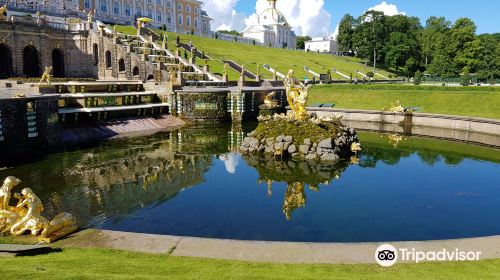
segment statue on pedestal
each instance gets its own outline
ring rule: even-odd
[[[301,82],[298,81],[294,76],[294,71],[290,69],[284,81],[284,84],[286,88],[287,101],[294,114],[295,119],[303,120],[309,116],[306,110],[306,106],[308,95],[308,91],[311,86],[306,86]]]
[[[43,74],[40,80],[39,84],[43,83],[41,82],[46,82],[49,86],[50,84],[52,75],[51,75],[53,68],[52,66],[46,66]]]

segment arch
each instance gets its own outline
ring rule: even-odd
[[[107,50],[105,53],[105,62],[106,68],[111,68],[112,66],[112,62],[111,51]]]
[[[7,45],[3,44],[0,44],[0,79],[2,79],[7,78],[12,76],[12,54],[10,49]]]
[[[98,46],[95,42],[95,44],[93,44],[93,65],[96,66],[98,65],[99,61],[99,51]]]
[[[125,66],[125,62],[123,58],[120,58],[118,64],[119,72],[124,72],[126,67]]]
[[[136,65],[133,69],[132,74],[134,76],[139,76],[140,72],[139,73],[139,69]]]
[[[53,73],[53,77],[57,78],[61,78],[65,77],[65,69],[64,56],[63,52],[59,49],[54,49],[52,52],[52,59]]]
[[[152,74],[150,74],[147,76],[147,80],[154,80],[154,75]]]
[[[36,77],[40,77],[40,73],[39,56],[37,49],[33,46],[31,45],[27,45],[23,50],[23,71],[24,75],[29,78]]]

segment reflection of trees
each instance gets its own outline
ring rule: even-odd
[[[360,166],[366,168],[374,168],[379,161],[389,165],[397,165],[402,158],[410,157],[413,154],[418,155],[421,160],[428,165],[435,165],[440,159],[444,159],[444,163],[451,165],[458,165],[463,161],[464,157],[457,154],[434,149],[431,147],[427,148],[418,147],[408,138],[395,134],[383,135],[383,134],[374,141],[375,137],[371,138],[372,141],[363,141],[362,137],[363,150],[360,154]]]
[[[342,173],[349,166],[348,162],[343,161],[336,163],[321,163],[305,161],[295,161],[293,160],[279,161],[259,155],[242,155],[248,165],[254,167],[259,173],[258,183],[267,182],[268,191],[267,192],[270,197],[272,194],[272,186],[273,182],[283,182],[287,183],[287,189],[284,195],[283,211],[287,220],[291,220],[293,210],[306,206],[306,197],[305,188],[307,185],[311,191],[320,191],[319,185],[324,184],[328,184],[333,179],[338,179]]]
[[[432,166],[436,164],[440,159],[441,158],[440,155],[435,153],[436,152],[431,152],[423,150],[420,150],[416,152],[422,161],[428,165]]]

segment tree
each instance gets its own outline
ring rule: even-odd
[[[312,40],[313,39],[309,36],[298,36],[297,39],[297,43],[296,45],[297,49],[304,50],[305,48],[305,42],[308,41]]]
[[[459,71],[463,71],[467,67],[468,71],[475,71],[476,65],[477,67],[479,53],[481,52],[481,48],[480,41],[476,39],[476,26],[472,20],[468,18],[459,18],[452,27],[450,31],[450,36],[452,41],[450,46],[455,55],[454,60]]]
[[[216,32],[219,32],[225,34],[236,36],[238,36],[242,37],[243,35],[243,34],[235,30],[219,30]]]
[[[439,43],[444,35],[450,30],[451,22],[447,21],[444,17],[430,17],[426,22],[425,29],[421,30],[419,37],[419,41],[422,54],[425,60],[425,67],[430,63],[435,52],[439,45]]]
[[[337,41],[338,46],[338,50],[343,53],[351,54],[353,49],[353,38],[354,30],[356,23],[355,19],[349,14],[346,14],[342,19],[339,25],[339,32],[336,39]]]
[[[420,70],[418,70],[415,72],[414,81],[414,85],[420,85],[421,83],[422,78],[422,74]]]
[[[495,34],[483,34],[478,37],[481,43],[482,49],[481,53],[479,54],[476,75],[479,80],[487,81],[488,80],[495,79],[500,77],[500,36],[496,36]]]
[[[466,86],[470,85],[470,79],[471,81],[470,73],[468,69],[466,69],[463,73],[461,79],[461,85]]]

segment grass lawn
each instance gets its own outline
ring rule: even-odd
[[[1,259],[0,273],[3,279],[67,279],[71,278],[80,279],[248,279],[385,279],[500,279],[500,260],[492,260],[476,262],[407,264],[399,265],[389,268],[383,268],[376,265],[326,265],[272,264],[176,257],[164,255],[155,255],[117,251],[104,249],[64,249],[63,251],[35,257],[22,257]]]
[[[193,46],[204,52],[213,59],[218,60],[233,60],[239,64],[245,64],[246,68],[256,74],[257,63],[258,65],[268,64],[272,67],[278,67],[278,71],[285,74],[290,69],[294,70],[297,77],[302,79],[306,76],[312,80],[312,75],[304,70],[305,66],[318,73],[323,73],[334,68],[347,75],[353,74],[353,78],[357,76],[361,80],[362,75],[356,74],[356,70],[365,73],[371,70],[360,63],[361,59],[350,57],[340,57],[331,55],[314,53],[307,53],[303,51],[288,50],[268,47],[245,44],[190,35],[179,34],[181,42],[186,43],[192,42]],[[125,34],[132,35],[136,35],[136,29],[132,26],[116,26],[117,31]],[[168,36],[169,47],[173,51],[177,33],[166,32]],[[272,78],[272,74],[261,67],[260,74],[265,78]],[[345,78],[332,72],[332,78],[345,80]],[[387,77],[390,74],[384,70],[377,70],[377,72]],[[164,31],[154,30],[159,34]],[[220,72],[217,68],[213,71]],[[381,78],[376,75],[376,79]]]
[[[336,108],[380,110],[384,107],[388,107],[390,103],[400,99],[404,107],[418,107],[420,112],[454,115],[482,117],[500,119],[500,88],[496,87],[443,87],[423,86],[419,87],[410,85],[327,85],[323,86],[316,86],[311,89],[309,97],[309,104],[320,103],[336,103]]]

